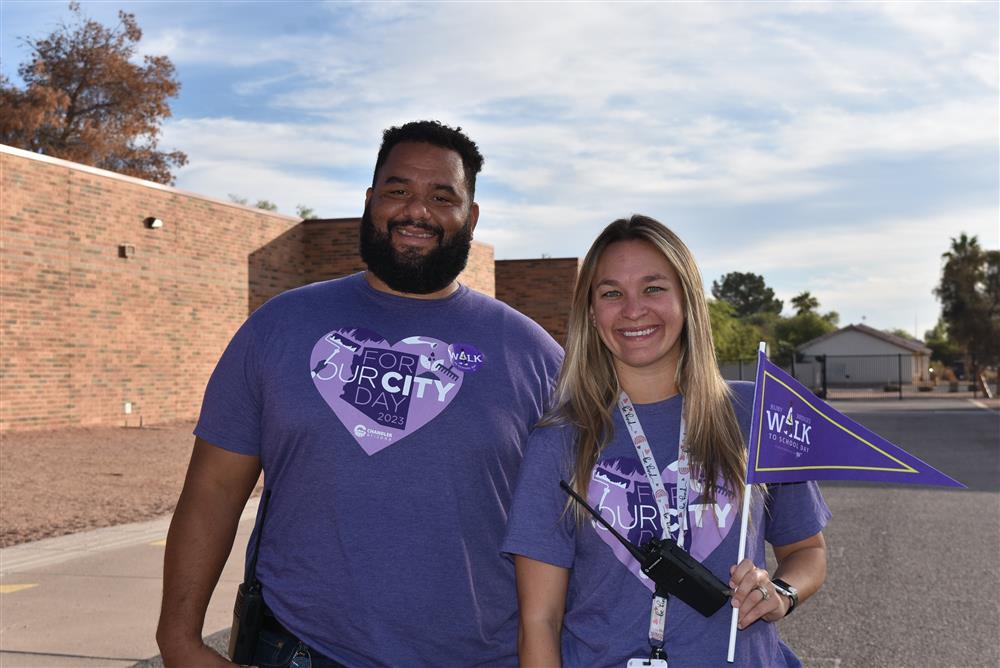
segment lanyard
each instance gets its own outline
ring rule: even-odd
[[[676,508],[677,520],[676,525],[672,522],[668,495],[665,488],[649,442],[645,435],[633,404],[623,390],[619,395],[618,407],[652,489],[657,508],[660,515],[662,531],[661,539],[671,537],[673,527],[676,527],[676,541],[679,546],[684,547],[684,537],[687,526],[687,513],[690,472],[687,448],[685,447],[686,429],[684,418],[682,398],[677,460],[678,468],[676,490],[677,495]],[[667,598],[654,594],[651,610],[649,633],[650,644],[654,649],[663,647],[667,604]]]

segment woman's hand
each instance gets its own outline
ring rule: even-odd
[[[773,623],[785,616],[789,603],[785,597],[778,594],[771,582],[771,578],[767,570],[756,567],[751,560],[745,559],[738,564],[731,567],[731,577],[729,585],[733,590],[731,601],[732,606],[739,609],[738,626],[742,630],[760,618]]]
[[[733,590],[731,605],[739,609],[738,626],[743,629],[761,618],[769,622],[778,621],[788,613],[790,602],[785,596],[778,594],[771,582],[771,576],[765,569],[757,568],[751,560],[746,559],[731,568],[731,577],[729,585]],[[820,588],[826,578],[826,546],[822,532],[792,544],[772,547],[778,564],[774,575],[786,581],[797,589],[800,605]]]

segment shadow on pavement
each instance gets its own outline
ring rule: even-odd
[[[228,645],[230,633],[230,629],[225,629],[204,638],[204,642],[209,646],[221,653],[224,657],[228,657]],[[161,656],[156,656],[133,664],[130,668],[163,668],[164,664]]]

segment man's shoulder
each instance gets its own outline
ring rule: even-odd
[[[308,308],[317,303],[330,304],[331,300],[340,299],[356,293],[360,273],[308,284],[287,290],[272,297],[254,311],[251,317],[255,319],[282,318],[291,310]]]

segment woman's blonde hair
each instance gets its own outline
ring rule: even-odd
[[[729,496],[738,500],[742,497],[746,457],[743,441],[731,402],[729,389],[719,371],[713,343],[709,313],[700,274],[692,254],[679,237],[658,221],[643,215],[634,215],[629,218],[616,220],[605,228],[593,243],[582,264],[576,283],[569,320],[565,357],[554,395],[553,407],[542,420],[541,425],[568,424],[576,429],[576,453],[571,484],[576,492],[586,498],[591,474],[600,454],[613,436],[613,416],[620,390],[611,354],[590,322],[591,289],[598,262],[606,249],[616,242],[635,240],[647,242],[661,252],[674,269],[682,287],[685,323],[679,339],[680,352],[675,381],[679,393],[683,396],[688,448],[694,470],[705,482],[705,503],[715,503],[720,476]],[[577,506],[577,518],[582,520],[583,512]]]

